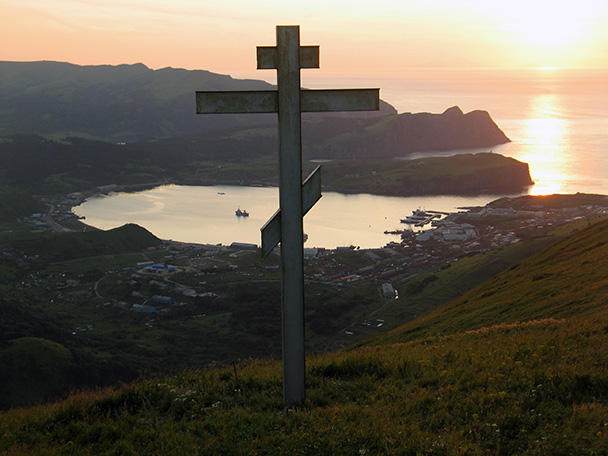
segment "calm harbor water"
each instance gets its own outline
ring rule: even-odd
[[[495,152],[529,163],[532,177],[536,184],[528,191],[532,194],[570,193],[582,192],[608,194],[608,71],[556,70],[431,70],[425,69],[390,78],[345,78],[303,77],[303,85],[310,88],[354,87],[381,87],[381,97],[402,112],[440,112],[457,104],[465,113],[477,109],[486,110],[513,142],[491,149]],[[165,186],[136,194],[118,194],[89,200],[74,210],[77,214],[86,216],[88,224],[107,229],[131,222],[142,225],[161,238],[200,243],[227,244],[235,241],[260,244],[260,228],[278,207],[278,190],[274,188]],[[310,236],[306,246],[331,248],[352,245],[368,248],[378,247],[400,237],[385,235],[383,231],[406,228],[398,222],[417,208],[450,212],[461,206],[484,205],[500,195],[486,195],[473,198],[451,197],[420,197],[406,198],[326,193],[305,218],[305,232]],[[239,207],[251,213],[249,218],[236,217],[234,211]],[[434,154],[445,155],[463,152],[453,151]]]
[[[138,193],[126,193],[92,198],[74,209],[75,213],[85,216],[88,224],[104,229],[109,229],[131,222],[143,226],[160,238],[196,243],[227,244],[234,242],[245,242],[260,245],[260,229],[278,208],[278,188],[223,186],[210,186],[206,187],[169,185]],[[378,196],[366,194],[346,195],[335,193],[324,193],[318,203],[309,211],[304,220],[304,230],[308,236],[307,247],[320,247],[333,248],[352,245],[367,248],[380,247],[393,240],[398,241],[399,235],[386,235],[383,231],[408,228],[399,222],[419,207],[431,210],[454,212],[458,206],[485,205],[492,197],[487,196],[471,197],[417,197],[407,198]],[[235,212],[238,208],[248,210],[250,217],[236,217]]]

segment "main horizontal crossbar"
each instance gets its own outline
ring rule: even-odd
[[[267,91],[196,91],[196,104],[197,114],[216,113],[269,113],[278,112],[278,97],[276,91]]]
[[[301,90],[301,112],[317,112],[340,111],[358,111],[379,110],[379,89],[324,89],[316,90]]]
[[[218,113],[278,113],[278,91],[211,91],[207,92],[197,91],[196,96],[197,114]],[[300,90],[300,112],[356,111],[379,110],[379,89],[325,89],[323,90]]]

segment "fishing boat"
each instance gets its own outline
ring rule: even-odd
[[[412,215],[409,216],[404,219],[401,219],[401,223],[417,225],[417,224],[425,222],[428,223],[434,217],[433,214],[428,213],[420,209],[415,209],[417,210],[412,211]]]
[[[249,215],[249,213],[245,210],[241,210],[239,207],[235,212],[236,216],[239,217],[248,217]]]

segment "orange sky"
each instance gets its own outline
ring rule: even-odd
[[[172,67],[191,69],[205,69],[238,77],[271,78],[269,74],[255,70],[255,46],[260,45],[275,45],[275,25],[301,25],[301,44],[321,45],[321,68],[326,74],[397,75],[410,67],[430,66],[495,67],[543,67],[608,68],[608,0],[553,1],[535,0],[424,0],[376,0],[372,2],[359,0],[312,0],[306,1],[260,0],[0,0],[0,59],[17,61],[54,60],[82,64],[116,64],[141,62],[152,68]]]

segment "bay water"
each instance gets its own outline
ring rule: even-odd
[[[479,109],[487,111],[512,142],[490,150],[529,163],[534,186],[527,191],[531,194],[574,193],[578,192],[608,194],[608,70],[519,69],[514,70],[466,69],[413,69],[407,73],[390,77],[343,77],[337,78],[303,77],[303,85],[310,88],[381,87],[381,99],[390,103],[400,112],[442,112],[455,104],[465,112]],[[73,210],[86,218],[86,222],[101,229],[108,229],[131,222],[145,227],[160,238],[194,243],[229,244],[233,242],[260,243],[260,228],[278,208],[278,188],[220,186],[200,187],[169,185],[137,193],[119,194],[91,198]],[[306,246],[332,248],[351,245],[367,248],[379,247],[400,238],[383,232],[407,228],[399,222],[417,208],[453,212],[459,207],[483,205],[503,195],[415,197],[408,198],[326,193],[305,217]],[[250,217],[237,217],[234,211],[239,208],[249,211]],[[434,155],[489,151],[481,150],[439,152]]]

